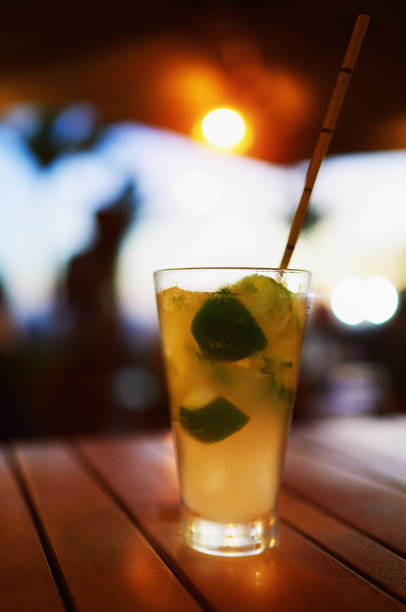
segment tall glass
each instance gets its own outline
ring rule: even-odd
[[[190,546],[205,553],[229,556],[257,554],[276,545],[278,540],[278,498],[286,443],[297,382],[302,341],[308,311],[311,276],[309,272],[296,270],[242,268],[187,268],[160,270],[154,274],[160,325],[171,407],[171,419],[174,436],[183,512],[183,535]]]

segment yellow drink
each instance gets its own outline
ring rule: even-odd
[[[186,520],[186,536],[190,544],[197,549],[217,554],[253,554],[277,542],[277,505],[281,472],[297,378],[302,339],[308,308],[308,276],[306,287],[296,283],[297,292],[290,291],[276,272],[262,271],[257,274],[240,271],[240,279],[231,283],[226,282],[214,291],[197,291],[174,286],[158,290],[157,299],[171,405],[171,417],[176,447],[180,485]],[[254,542],[246,535],[255,532]]]

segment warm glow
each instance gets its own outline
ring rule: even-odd
[[[374,276],[365,281],[355,278],[347,278],[337,285],[333,292],[331,299],[331,308],[336,317],[342,322],[349,325],[356,325],[366,321],[375,324],[381,324],[389,320],[395,314],[398,304],[398,295],[396,289],[388,279],[378,276]]]
[[[226,108],[218,108],[209,112],[204,118],[202,122],[202,131],[205,138],[210,144],[220,148],[232,148],[239,144],[244,138],[246,131],[245,121],[239,113],[233,110]]]

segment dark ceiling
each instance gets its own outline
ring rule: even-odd
[[[166,88],[159,90],[157,74],[172,70],[176,63],[165,64],[169,56],[203,66],[224,81],[218,103],[231,102],[250,105],[256,92],[256,111],[261,117],[257,124],[260,131],[274,127],[275,147],[264,141],[253,148],[252,154],[272,161],[289,162],[309,155],[346,45],[357,14],[363,11],[371,16],[371,22],[331,148],[332,152],[355,151],[406,147],[406,50],[404,28],[406,13],[406,2],[294,2],[227,1],[187,2],[126,2],[119,0],[107,3],[64,1],[56,3],[27,2],[3,5],[0,26],[0,103],[3,109],[15,103],[31,100],[50,105],[61,104],[77,99],[89,99],[97,104],[108,119],[133,119],[189,133],[193,114],[200,105],[182,107],[182,99],[171,97]],[[280,87],[301,87],[309,111],[295,121],[295,111],[283,114],[262,91],[265,83],[277,77]],[[244,81],[235,66],[236,61],[252,67],[256,63],[262,89],[252,79]],[[262,102],[258,104],[257,86],[261,90]],[[230,64],[230,54],[237,49],[238,53]],[[283,86],[281,75],[292,80]],[[282,141],[289,141],[290,145],[281,146]],[[167,108],[176,107],[177,113]]]

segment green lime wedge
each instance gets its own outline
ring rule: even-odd
[[[203,354],[208,358],[214,360],[236,361],[247,357],[264,349],[268,343],[263,332],[249,311],[238,299],[227,293],[222,293],[210,298],[200,307],[192,322],[191,331]]]
[[[191,410],[185,407],[181,406],[179,420],[182,427],[192,436],[201,442],[208,443],[218,442],[237,432],[246,425],[251,418],[223,397],[218,397],[197,410]]]
[[[249,309],[251,314],[260,325],[270,342],[283,331],[292,319],[292,295],[289,290],[280,283],[273,279],[264,275],[256,274],[242,278],[238,283],[230,286],[230,290],[234,295],[239,297],[240,301]]]

